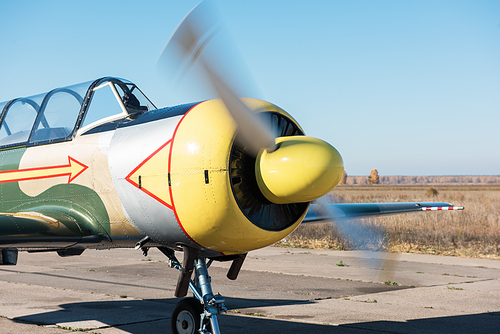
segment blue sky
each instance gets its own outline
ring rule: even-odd
[[[308,134],[327,141],[341,151],[348,175],[366,175],[376,167],[381,175],[500,175],[500,1],[260,1],[239,1],[221,0],[215,1],[257,87],[252,93],[282,107],[296,118]],[[182,18],[196,5],[197,1],[30,1],[0,1],[0,101],[46,92],[51,89],[110,75],[126,78],[134,82],[160,107],[208,98],[207,94],[185,83],[173,90],[156,71],[155,63],[166,42]]]

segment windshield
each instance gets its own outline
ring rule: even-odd
[[[141,92],[137,86],[124,80],[118,80],[114,79],[105,81],[93,88],[92,93],[91,101],[80,128],[82,132],[90,128],[115,119],[126,117],[136,117],[142,113],[156,109],[156,106]]]

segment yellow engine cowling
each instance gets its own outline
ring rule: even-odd
[[[209,100],[194,106],[180,121],[172,138],[169,159],[169,178],[171,203],[180,226],[190,239],[202,247],[228,255],[241,253],[267,246],[285,237],[297,227],[307,212],[309,202],[281,204],[274,201],[261,193],[255,173],[255,158],[244,155],[244,149],[235,144],[237,125],[223,104],[220,100]],[[284,111],[275,105],[257,99],[243,99],[246,105],[257,113],[266,113],[277,119],[282,123],[287,122],[286,129],[281,129],[279,136],[292,134],[299,135],[303,133],[296,121]],[[342,174],[343,167],[335,171],[337,182]],[[294,131],[290,131],[287,127],[293,127]]]

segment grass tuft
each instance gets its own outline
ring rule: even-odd
[[[347,266],[341,259],[337,264],[336,262],[336,266],[342,266],[340,267]]]
[[[463,288],[459,288],[451,286],[447,286],[447,289],[452,290],[465,290]]]

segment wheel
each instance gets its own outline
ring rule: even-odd
[[[200,326],[200,320],[201,314],[205,311],[199,301],[195,298],[184,298],[177,304],[172,314],[171,323],[172,334],[193,334],[198,333]]]

